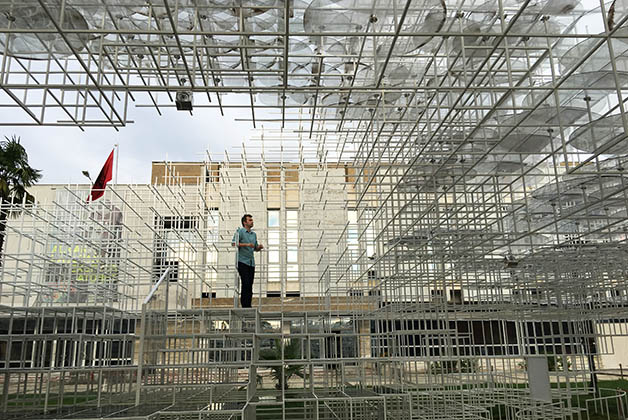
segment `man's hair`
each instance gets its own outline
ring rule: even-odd
[[[244,224],[248,217],[251,217],[252,219],[253,216],[249,214],[244,214],[241,219],[242,226],[244,226]]]

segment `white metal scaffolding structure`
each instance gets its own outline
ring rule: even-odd
[[[594,406],[608,419],[626,417],[626,393],[598,387],[604,356],[627,354],[617,343],[628,335],[628,158],[626,96],[628,92],[628,2],[620,0],[471,0],[184,0],[180,1],[100,0],[0,0],[0,106],[24,111],[0,120],[3,125],[123,126],[129,123],[129,105],[207,112],[206,108],[246,109],[253,126],[267,127],[236,152],[191,165],[192,174],[180,162],[154,165],[152,185],[113,186],[97,203],[86,203],[87,187],[59,187],[53,199],[32,205],[6,204],[1,209],[11,214],[2,257],[0,292],[0,412],[4,418],[253,419],[586,419]],[[254,214],[258,235],[268,249],[259,255],[252,308],[237,308],[238,288],[231,237],[243,213]]]

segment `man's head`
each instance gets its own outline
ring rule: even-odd
[[[246,214],[242,216],[241,221],[242,225],[245,229],[249,229],[253,227],[254,224],[252,215],[248,214]]]

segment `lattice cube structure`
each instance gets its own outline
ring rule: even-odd
[[[5,418],[180,418],[581,419],[594,407],[604,407],[606,419],[626,417],[626,393],[601,390],[597,379],[622,360],[628,330],[626,128],[625,98],[628,81],[628,4],[624,1],[530,0],[526,1],[356,0],[38,1],[0,1],[1,106],[21,109],[24,119],[0,120],[3,125],[23,124],[121,127],[129,123],[129,104],[204,112],[208,109],[246,109],[253,125],[268,124],[240,150],[193,165],[197,174],[182,176],[184,164],[163,163],[149,186],[115,186],[100,203],[85,204],[87,189],[72,185],[35,205],[2,204],[10,214],[1,269],[0,370]],[[268,250],[260,256],[253,309],[237,308],[239,288],[231,236],[244,212],[252,212]]]

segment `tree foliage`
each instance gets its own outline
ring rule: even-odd
[[[41,177],[41,171],[35,169],[30,166],[28,162],[28,156],[25,149],[20,143],[20,138],[15,136],[9,138],[5,136],[5,140],[0,141],[0,197],[4,203],[9,202],[20,203],[24,200],[29,203],[34,202],[34,197],[28,193],[27,189],[35,184]]]
[[[0,141],[0,250],[1,253],[4,241],[7,220],[10,215],[15,215],[19,212],[15,209],[11,208],[11,204],[33,203],[36,199],[26,190],[35,184],[41,177],[41,171],[33,168],[29,165],[27,153],[25,149],[20,143],[20,138],[15,136],[10,138],[5,136],[4,140]]]
[[[284,343],[280,340],[276,338],[274,348],[260,349],[259,358],[262,360],[294,360],[301,358],[301,350],[300,341],[293,339],[288,340]],[[303,365],[287,364],[270,366],[271,371],[271,375],[276,382],[276,389],[288,389],[288,380],[293,376],[304,378]],[[283,350],[283,359],[282,356],[282,348]]]

